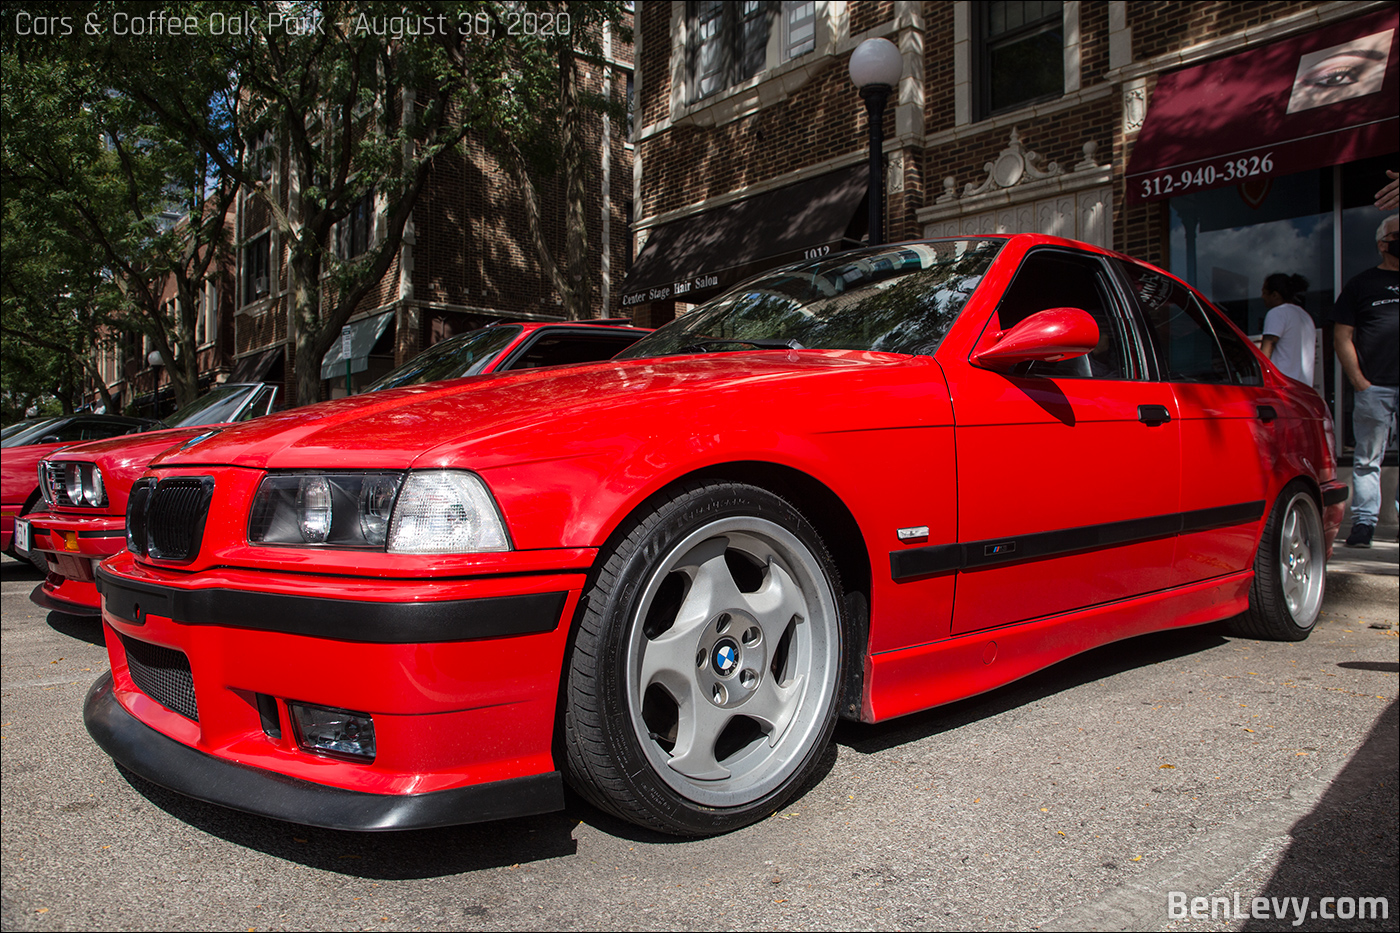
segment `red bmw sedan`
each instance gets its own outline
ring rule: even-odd
[[[658,831],[690,836],[731,830],[772,814],[812,775],[839,717],[874,723],[987,691],[1098,645],[1151,631],[1229,619],[1239,633],[1270,639],[1305,639],[1315,625],[1346,488],[1337,480],[1327,408],[1312,391],[1280,375],[1228,321],[1179,279],[1126,257],[1053,237],[1019,235],[897,244],[838,255],[768,273],[658,330],[610,362],[391,390],[265,418],[160,456],[130,493],[127,522],[131,548],[98,568],[111,670],[88,693],[84,718],[94,739],[131,771],[183,794],[288,821],[359,830],[420,828],[536,813],[562,807],[565,781],[604,810]]]

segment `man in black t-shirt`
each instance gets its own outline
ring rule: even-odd
[[[1397,241],[1397,215],[1392,215],[1384,220],[1377,232],[1377,247],[1382,261],[1377,267],[1363,271],[1346,284],[1334,307],[1334,344],[1339,362],[1354,390],[1353,426],[1355,438],[1352,508],[1353,524],[1345,545],[1349,547],[1370,547],[1381,504],[1380,467],[1389,436],[1397,429],[1397,396],[1400,392],[1400,245]]]

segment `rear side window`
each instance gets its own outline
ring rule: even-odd
[[[1157,271],[1134,263],[1124,263],[1122,268],[1144,317],[1163,378],[1171,382],[1261,385],[1262,375],[1252,352],[1224,325],[1214,326],[1210,315],[1185,285]]]
[[[79,423],[79,431],[66,431],[62,440],[95,440],[106,439],[124,435],[135,430],[136,425],[123,422],[87,421]]]
[[[1262,370],[1252,348],[1224,319],[1218,310],[1211,308],[1205,314],[1211,322],[1231,370],[1235,385],[1263,386]]]
[[[643,334],[602,333],[572,333],[541,337],[526,348],[504,368],[514,370],[593,362],[608,359],[635,343]]]
[[[1036,312],[1062,307],[1079,308],[1093,317],[1099,328],[1099,343],[1088,355],[1052,363],[1034,362],[1026,374],[1062,378],[1128,379],[1133,376],[1123,325],[1106,268],[1096,258],[1055,250],[1034,250],[1026,256],[997,308],[998,326],[1003,332]]]

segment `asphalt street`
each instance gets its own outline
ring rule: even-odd
[[[1286,645],[1235,639],[1212,627],[1144,636],[1094,651],[981,697],[877,726],[843,724],[815,783],[776,816],[718,839],[679,841],[644,833],[573,800],[565,812],[529,819],[405,834],[352,834],[279,823],[184,799],[122,771],[88,738],[80,716],[84,693],[107,666],[98,624],[42,611],[27,600],[38,574],[6,557],[0,567],[3,613],[0,832],[0,924],[5,930],[870,929],[1394,930],[1397,926],[1398,694],[1397,546],[1392,539],[1368,551],[1339,551],[1330,569],[1325,614],[1309,641]],[[1337,919],[1360,897],[1387,898],[1385,920]]]

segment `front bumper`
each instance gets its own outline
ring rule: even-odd
[[[91,736],[114,760],[150,782],[200,800],[280,820],[333,829],[365,831],[409,830],[517,817],[559,810],[564,806],[561,775],[554,772],[429,793],[410,795],[374,794],[324,786],[214,757],[173,740],[138,720],[117,701],[111,672],[94,682],[84,703],[84,721]]]
[[[100,615],[101,599],[95,584],[95,569],[97,564],[125,548],[125,516],[93,515],[70,515],[58,513],[42,513],[30,515],[32,550],[43,555],[48,564],[48,575],[31,595],[31,599],[43,608],[78,615]]]
[[[565,642],[584,580],[582,571],[430,580],[391,580],[261,571],[209,570],[194,574],[149,567],[123,552],[97,569],[112,675],[94,686],[84,713],[90,733],[116,760],[155,783],[211,802],[288,821],[345,829],[374,830],[449,825],[543,812],[562,807],[562,785],[551,754]],[[299,744],[288,703],[348,710],[372,717],[377,748],[372,761],[318,753]]]

